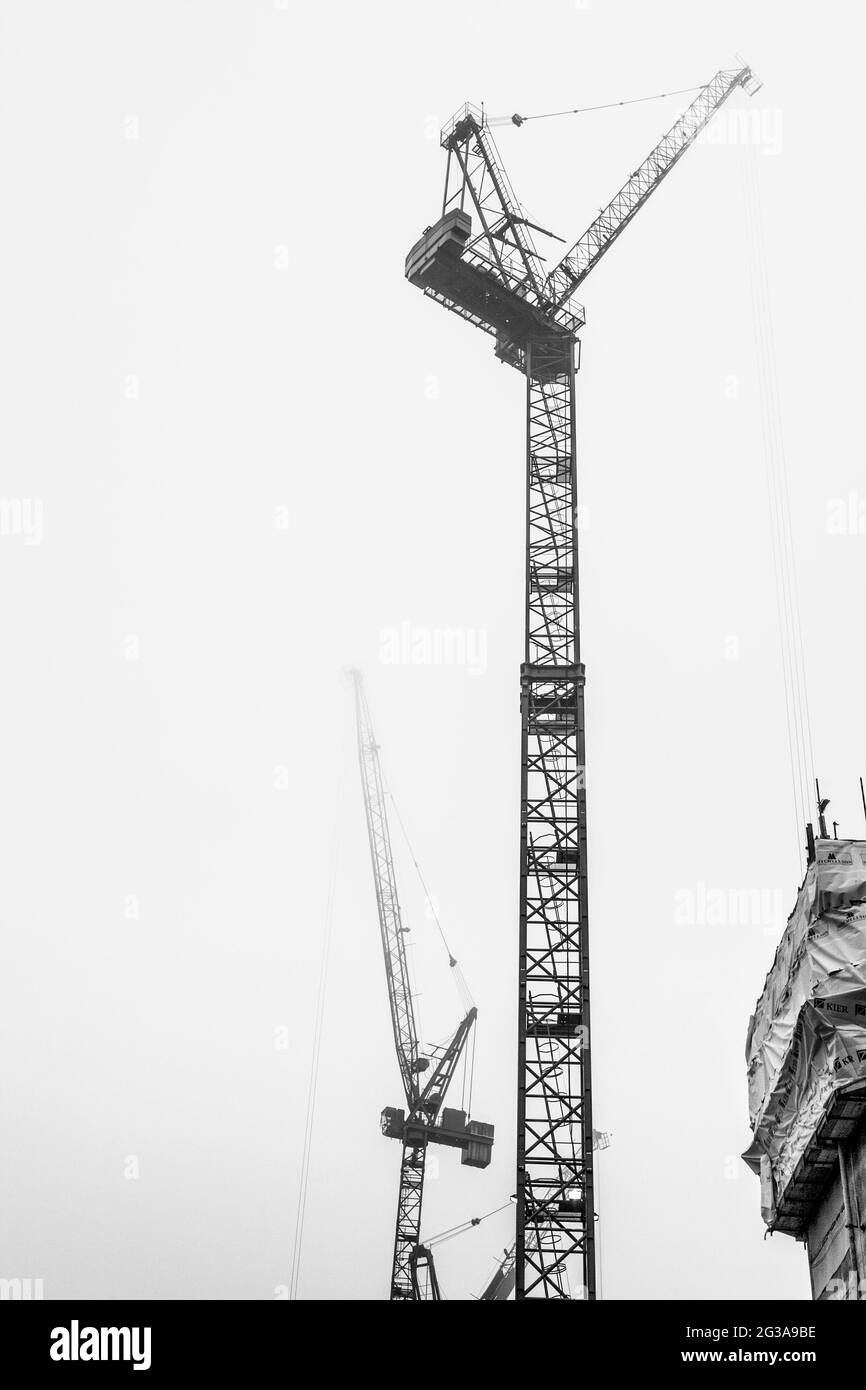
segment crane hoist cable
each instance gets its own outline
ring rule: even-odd
[[[699,85],[641,97],[605,103],[585,107],[528,115],[520,115],[516,113],[511,116],[487,117],[486,124],[491,127],[513,124],[519,127],[532,120],[547,119],[568,115],[583,114],[664,99],[670,97],[693,93],[702,90],[703,83]]]
[[[461,1108],[471,1117],[472,1094],[474,1083],[476,1035],[474,1029],[471,1044],[464,1050],[463,1061],[463,1069],[461,1087]],[[468,1086],[468,1101],[467,1098],[467,1084]]]
[[[469,1070],[469,1084],[467,1104],[467,1114],[471,1116],[472,1110],[472,1099],[474,1084],[476,1045],[476,1033],[474,1029],[471,1043],[472,1051],[471,1062]]]
[[[431,894],[428,887],[389,783],[385,777],[385,791],[393,807],[395,816],[424,893],[426,904],[436,926],[448,959],[449,965],[461,1005],[467,1011],[476,1006],[461,968],[448,943]],[[471,1038],[471,1060],[468,1054],[470,1050],[464,1051],[461,1096],[461,1106],[465,1108],[467,1116],[471,1116],[474,1084],[477,1030],[473,1028]],[[467,1069],[468,1073],[468,1100],[467,1095]]]
[[[396,818],[424,893],[427,908],[435,924],[447,955],[457,991],[464,1009],[474,1008],[474,1000],[457,959],[451,950],[435,906],[435,902],[429,890],[392,791],[386,779],[386,791],[394,810]]]
[[[802,863],[802,828],[810,818],[811,789],[815,784],[814,759],[796,555],[791,516],[790,490],[783,427],[760,192],[754,148],[747,143],[741,164],[745,199],[749,281],[757,371],[762,446],[769,510],[777,621],[781,659],[798,862]]]
[[[335,905],[340,853],[340,824],[345,774],[345,768],[341,767],[336,798],[331,869],[327,891],[318,985],[314,1012],[313,1043],[310,1066],[299,1189],[289,1286],[289,1298],[293,1301],[297,1299],[314,1129],[330,958],[335,916]]]

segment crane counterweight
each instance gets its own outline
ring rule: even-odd
[[[548,362],[548,370],[555,373],[563,368],[579,322],[577,316],[571,315],[572,329],[552,330],[543,307],[530,303],[514,288],[495,277],[476,259],[462,257],[472,232],[470,215],[457,209],[445,214],[413,247],[406,260],[406,275],[410,282],[496,339],[496,355],[511,365],[520,366],[519,349],[532,338],[542,336],[559,349],[557,360]]]

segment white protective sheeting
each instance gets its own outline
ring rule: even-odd
[[[866,841],[818,839],[815,862],[810,865],[749,1026],[746,1048],[750,1118],[755,1140],[744,1158],[762,1178],[762,1212],[769,1225],[774,1208],[836,1090],[841,1086],[866,1076]]]

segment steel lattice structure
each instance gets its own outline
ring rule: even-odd
[[[578,593],[574,357],[563,374],[547,379],[545,343],[527,344],[527,507],[526,652],[521,674],[521,814],[518,1021],[517,1216],[516,1264],[520,1297],[569,1298],[577,1260],[584,1297],[594,1297],[593,1212],[593,1166],[589,1012],[588,899],[586,889],[586,798],[584,768],[583,669],[580,660]]]
[[[410,1144],[404,1141],[401,1162],[395,1240],[392,1268],[391,1298],[416,1299],[416,1285],[414,1275],[414,1255],[421,1243],[421,1221],[426,1158],[426,1144]]]
[[[761,85],[747,66],[716,73],[562,260],[547,274],[531,234],[552,236],[526,217],[512,190],[482,111],[465,104],[442,131],[441,143],[448,156],[442,214],[408,253],[406,277],[427,295],[496,339],[496,356],[525,374],[527,385],[527,436],[526,643],[521,675],[521,778],[518,1012],[517,1221],[515,1253],[515,1298],[595,1298],[594,1220],[584,693],[585,675],[580,646],[575,421],[575,377],[578,330],[585,324],[583,309],[572,300],[576,290],[728,97],[741,87],[751,96]]]
[[[463,1165],[482,1168],[490,1163],[494,1129],[490,1124],[469,1119],[464,1112],[444,1105],[455,1071],[477,1017],[475,1006],[466,1013],[448,1044],[421,1049],[418,1038],[405,942],[406,932],[400,908],[379,751],[360,673],[351,672],[354,685],[359,762],[395,1049],[406,1099],[406,1109],[386,1108],[382,1114],[382,1134],[402,1142],[402,1153],[390,1292],[392,1301],[438,1301],[439,1291],[432,1256],[420,1240],[427,1144],[431,1142],[461,1150]]]
[[[376,740],[369,709],[359,672],[354,675],[358,752],[381,938],[389,986],[388,991],[397,1058],[407,1098],[417,1093],[418,1041],[405,943],[405,935],[400,908],[387,814],[385,793]]]
[[[748,68],[717,72],[673,124],[643,163],[634,172],[548,277],[547,288],[553,302],[558,305],[567,301],[651,195],[706,126],[722,104],[740,86],[753,95],[760,85]]]

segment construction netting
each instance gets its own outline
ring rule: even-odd
[[[755,1140],[743,1158],[761,1178],[761,1203],[764,1220],[772,1226],[776,1205],[838,1089],[866,1076],[866,841],[817,839],[814,859],[808,870],[749,1025],[746,1048],[750,1120]]]

